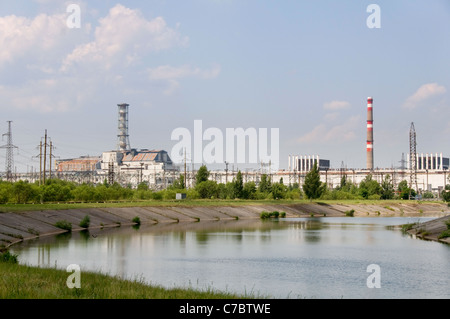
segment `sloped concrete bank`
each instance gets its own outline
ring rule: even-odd
[[[269,205],[264,204],[258,205],[220,206],[192,206],[156,207],[158,206],[116,208],[112,207],[59,210],[50,210],[8,213],[0,213],[0,247],[6,247],[21,241],[67,232],[55,226],[58,221],[64,220],[72,224],[72,231],[84,230],[79,225],[81,221],[86,215],[90,217],[90,230],[129,225],[134,225],[133,218],[139,217],[141,223],[146,225],[170,223],[191,223],[207,221],[254,219],[259,219],[262,211],[273,211],[286,212],[286,218],[318,216],[345,216],[346,212],[353,210],[355,216],[429,216],[433,214],[444,214],[450,210],[445,203],[434,203],[414,204],[406,203],[385,205],[381,201],[379,205],[357,204],[350,205],[339,203],[334,204],[312,203]]]
[[[435,219],[422,223],[418,223],[410,230],[406,232],[421,239],[443,242],[444,243],[450,244],[450,237],[438,239],[440,234],[447,229],[446,222],[450,222],[450,216],[445,216],[440,218]]]

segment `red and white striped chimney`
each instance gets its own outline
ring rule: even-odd
[[[368,97],[367,102],[367,169],[369,170],[373,170],[374,166],[374,157],[373,148],[374,144],[373,135],[373,99],[372,97]]]

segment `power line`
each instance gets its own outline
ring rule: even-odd
[[[2,135],[3,136],[7,136],[7,144],[0,147],[1,148],[5,148],[6,150],[6,154],[5,169],[7,181],[12,181],[13,179],[13,175],[12,171],[14,166],[14,161],[13,152],[14,148],[18,149],[18,147],[12,144],[12,136],[11,125],[12,121],[7,121],[8,125],[8,132]]]
[[[411,190],[414,185],[417,193],[418,190],[417,181],[417,153],[416,146],[417,148],[416,137],[416,133],[414,123],[411,123],[410,134],[410,197],[411,195]]]

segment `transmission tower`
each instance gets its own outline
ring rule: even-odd
[[[416,133],[414,125],[414,123],[411,123],[410,134],[410,196],[411,194],[411,190],[414,185],[416,192],[418,191],[417,180],[417,154],[416,145],[417,147],[416,138]]]
[[[5,148],[6,150],[5,172],[7,181],[12,181],[13,179],[13,175],[12,173],[14,165],[13,150],[18,147],[12,144],[12,136],[11,125],[12,121],[7,121],[8,125],[8,132],[2,135],[7,137],[7,144],[0,147],[1,148]]]

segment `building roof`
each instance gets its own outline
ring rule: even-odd
[[[167,161],[171,161],[166,151],[158,150],[152,150],[150,151],[147,150],[143,151],[138,151],[130,152],[125,155],[122,160],[124,162],[143,162],[150,161],[163,162],[164,160],[162,154],[162,153],[166,153],[167,157]]]

